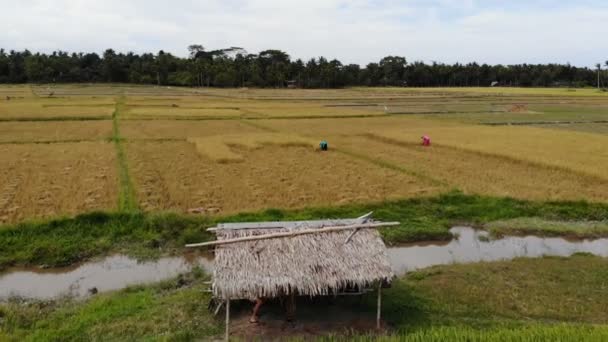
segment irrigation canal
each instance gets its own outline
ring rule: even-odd
[[[100,292],[120,289],[132,285],[157,282],[175,277],[198,266],[211,273],[213,269],[213,255],[198,253],[189,253],[175,257],[165,257],[151,261],[141,261],[122,255],[113,255],[97,261],[88,262],[65,268],[42,269],[38,268],[14,268],[0,274],[0,300],[6,300],[12,297],[43,299],[50,299],[65,296],[85,297],[93,292]],[[506,237],[499,239],[490,239],[487,232],[465,227],[455,227],[450,230],[455,236],[450,242],[430,242],[410,244],[387,248],[396,275],[402,275],[410,271],[437,265],[486,261],[508,260],[520,257],[535,258],[545,256],[570,256],[576,253],[588,253],[608,258],[608,239],[586,240],[573,241],[560,238],[542,238],[534,236],[520,237]]]

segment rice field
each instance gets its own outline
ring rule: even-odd
[[[0,144],[15,143],[43,143],[64,142],[68,141],[72,142],[76,142],[84,140],[106,140],[112,137],[112,120],[92,120],[90,121],[40,121],[30,122],[14,121],[0,122]]]
[[[270,220],[354,215],[374,209],[380,219],[401,221],[403,225],[381,232],[387,244],[449,238],[448,222],[489,223],[490,231],[582,237],[605,236],[608,198],[608,94],[588,89],[437,88],[433,89],[390,88],[323,90],[281,89],[198,89],[110,84],[0,86],[0,234],[7,251],[0,254],[0,268],[15,265],[62,265],[123,249],[147,255],[180,248],[185,244],[210,238],[203,229],[217,220]],[[437,267],[409,274],[384,292],[383,318],[390,328],[387,340],[447,340],[606,339],[605,259],[578,255],[570,258],[547,258]],[[183,279],[97,296],[80,302],[58,301],[51,304],[0,303],[0,336],[16,340],[54,338],[57,331],[74,337],[129,336],[138,340],[148,333],[185,339],[217,335],[222,325],[205,310],[209,295],[203,291],[203,278],[183,287]],[[159,326],[156,317],[167,310],[181,314],[186,325],[169,320]],[[357,311],[375,307],[375,296],[367,296],[357,303]],[[424,148],[420,143],[421,135],[430,135],[433,145]],[[112,312],[113,320],[98,319],[99,313]],[[329,152],[318,149],[321,140],[329,142]],[[65,320],[65,314],[89,321]],[[83,214],[72,219],[48,219]]]
[[[34,202],[14,197],[2,216],[6,222],[73,213],[102,208],[142,209],[146,211],[170,210],[185,213],[195,210],[210,215],[276,208],[295,208],[432,196],[449,191],[533,200],[583,200],[605,203],[608,198],[608,138],[603,120],[608,120],[608,95],[588,89],[438,88],[432,89],[389,88],[357,88],[334,90],[270,89],[200,89],[109,84],[79,85],[0,86],[0,145],[3,149],[5,174],[30,172],[42,181],[64,181],[60,165],[63,157],[83,160],[80,181],[104,169],[103,191],[85,205],[86,197],[78,204],[55,199],[52,209],[44,210]],[[420,137],[426,133],[433,140],[430,148],[420,147]],[[319,152],[316,147],[321,140],[328,140],[330,152]],[[87,183],[80,192],[87,192],[98,187]],[[25,154],[38,157],[24,160]],[[36,188],[45,186],[31,181]]]
[[[114,110],[114,101],[111,99],[100,99],[94,98],[80,99],[76,102],[69,99],[52,97],[40,98],[35,97],[19,98],[9,96],[4,99],[0,98],[0,122],[5,121],[48,121],[66,119],[94,120],[95,119],[110,119]]]
[[[290,208],[372,201],[424,195],[437,194],[439,189],[434,185],[403,173],[358,160],[354,160],[338,152],[320,153],[311,146],[298,145],[291,142],[286,146],[272,144],[265,146],[230,145],[230,149],[222,148],[219,141],[200,141],[208,145],[202,153],[196,145],[189,142],[170,142],[128,142],[126,150],[138,200],[143,209],[151,211],[161,210],[196,211],[225,214],[271,208]],[[278,139],[273,135],[259,138],[263,138]],[[208,153],[210,146],[220,145],[210,149],[214,152]]]
[[[34,218],[50,218],[65,215],[70,215],[97,210],[115,210],[117,201],[117,187],[116,164],[113,145],[103,142],[84,142],[76,143],[36,144],[4,144],[0,145],[0,153],[3,161],[0,165],[0,223],[16,222]]]

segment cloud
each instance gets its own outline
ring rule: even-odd
[[[321,55],[348,63],[365,64],[391,54],[406,56],[410,60],[435,60],[448,63],[476,61],[490,63],[538,63],[555,62],[589,66],[608,58],[608,52],[597,40],[608,35],[608,6],[601,1],[585,0],[560,3],[546,0],[519,1],[475,0],[304,0],[209,0],[205,1],[113,0],[57,0],[53,1],[33,0],[14,1],[0,0],[3,10],[0,14],[0,46],[6,49],[26,49],[48,52],[56,50],[101,52],[108,47],[119,51],[154,52],[162,49],[184,57],[187,53],[186,46],[197,42],[209,48],[240,46],[251,52],[272,48],[285,49],[292,57],[306,59]]]

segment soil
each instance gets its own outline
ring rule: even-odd
[[[513,104],[508,110],[509,112],[514,113],[524,113],[528,112],[528,105],[524,104]]]
[[[286,312],[279,300],[269,301],[262,306],[258,323],[249,323],[250,316],[254,303],[246,301],[235,303],[231,309],[230,335],[249,341],[254,340],[273,341],[293,337],[306,340],[314,340],[321,336],[330,335],[347,336],[357,334],[372,334],[377,332],[375,312],[370,312],[370,308],[362,300],[361,296],[350,296],[346,297],[331,297],[315,298],[301,297],[297,299],[296,308],[296,319],[292,322],[286,321]],[[223,311],[218,315],[224,315]]]

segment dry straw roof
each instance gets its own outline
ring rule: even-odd
[[[276,297],[294,292],[300,295],[314,296],[331,294],[348,286],[368,286],[377,281],[390,281],[394,275],[391,268],[386,248],[377,230],[373,229],[361,229],[351,236],[354,230],[347,230],[241,242],[216,246],[213,292],[216,297],[224,299],[253,299],[257,297]],[[222,240],[252,236],[315,229],[330,226],[350,225],[356,220],[333,220],[331,221],[311,221],[252,224],[245,223],[221,225],[215,230],[218,240]],[[272,228],[259,228],[268,226]]]

